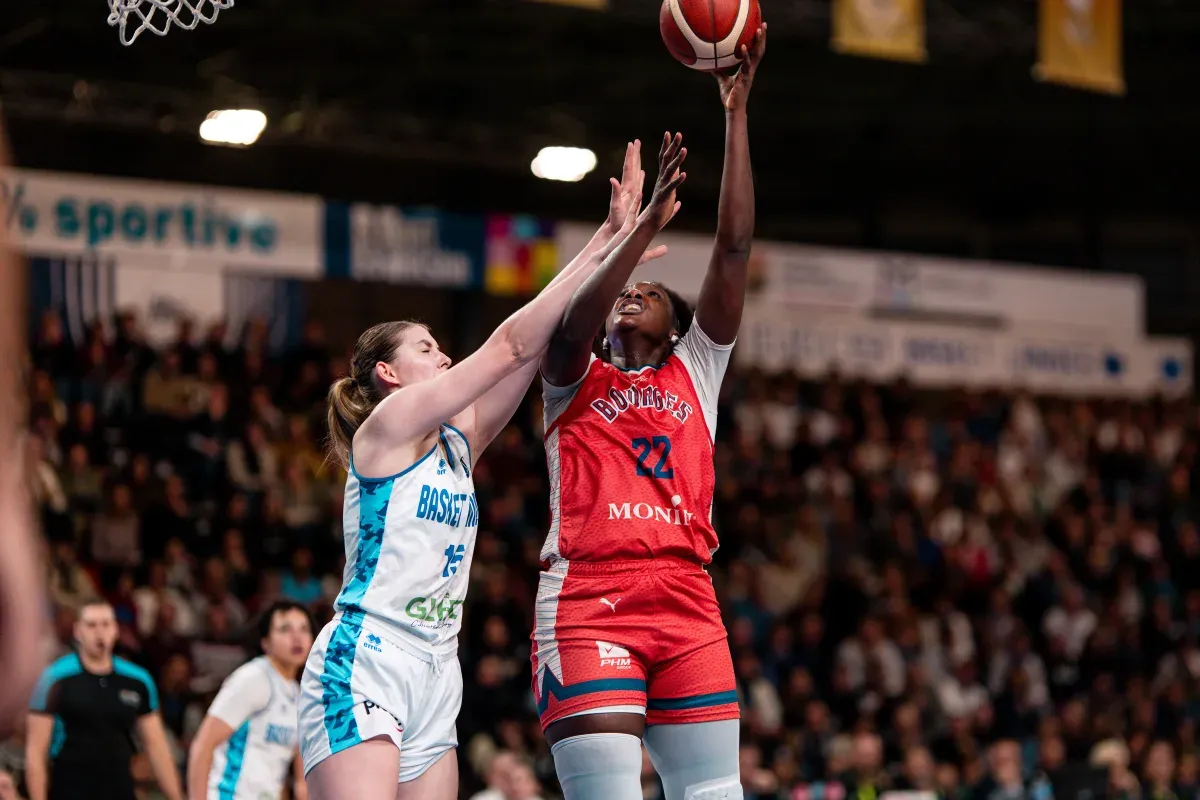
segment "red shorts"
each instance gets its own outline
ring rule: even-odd
[[[536,623],[533,635],[533,688],[543,729],[564,717],[601,709],[645,713],[648,725],[704,722],[739,718],[739,709],[732,661],[712,582],[700,565],[676,559],[663,558],[652,560],[611,562],[559,562],[541,574],[536,603]]]

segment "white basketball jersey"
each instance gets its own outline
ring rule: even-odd
[[[405,471],[383,479],[358,476],[351,459],[344,500],[344,528],[346,563],[342,589],[334,605],[342,615],[364,612],[370,623],[381,622],[434,648],[454,641],[461,626],[461,606],[467,593],[469,569],[479,521],[479,511],[473,487],[470,447],[464,435],[454,427],[442,425],[435,447]]]
[[[208,784],[208,800],[278,800],[297,754],[297,705],[299,682],[282,677],[265,657],[258,657],[238,668],[227,678],[208,712],[234,729],[232,736],[215,749]]]

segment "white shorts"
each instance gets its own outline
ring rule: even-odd
[[[456,720],[462,703],[462,676],[455,646],[439,652],[430,651],[358,612],[346,612],[337,615],[318,635],[304,669],[298,713],[300,746],[306,774],[327,757],[367,740],[382,736],[390,738],[400,750],[399,783],[418,778],[445,753],[457,746]]]

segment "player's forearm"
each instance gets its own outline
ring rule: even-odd
[[[543,290],[544,291],[555,287],[564,281],[579,277],[578,272],[583,269],[595,269],[597,265],[592,261],[592,257],[617,234],[605,221],[581,251],[556,274]]]
[[[748,122],[745,108],[726,111],[726,130],[724,162],[719,202],[716,247],[721,251],[732,254],[748,256],[753,238],[755,223],[755,199],[748,139]]]
[[[28,752],[25,767],[25,781],[29,796],[29,800],[47,800],[48,792],[48,752],[31,756]]]
[[[207,800],[208,792],[208,779],[210,774],[213,757],[213,748],[201,745],[197,742],[193,744],[189,753],[186,777],[188,800]]]
[[[597,230],[585,246],[569,264],[567,268],[576,268],[582,266],[606,244],[616,233],[607,220]]]
[[[178,771],[164,734],[156,737],[147,745],[147,754],[150,761],[151,769],[162,793],[166,796],[167,800],[183,800],[183,796]]]
[[[563,315],[561,326],[555,337],[569,343],[576,343],[589,346],[597,331],[602,327],[614,301],[621,291],[628,283],[642,255],[649,247],[658,231],[652,223],[639,222],[630,234],[601,264],[596,270],[582,279],[578,289],[571,298]]]
[[[481,456],[482,452],[509,422],[527,393],[530,385],[538,373],[540,359],[536,359],[503,379],[475,402],[476,426],[473,457],[477,460]]]
[[[570,270],[565,270],[533,300],[513,315],[498,328],[496,334],[504,336],[515,358],[523,363],[539,358],[560,326],[568,307],[580,286],[588,279],[604,269],[592,269],[597,253],[593,254]],[[640,251],[633,255],[633,266],[652,238],[652,234]],[[625,248],[635,235],[630,235],[620,248]]]

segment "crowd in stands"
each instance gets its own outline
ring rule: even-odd
[[[746,798],[880,798],[890,789],[929,790],[945,798],[1048,798],[1072,764],[1099,767],[1115,798],[1200,798],[1200,533],[1195,506],[1200,418],[1190,401],[1134,403],[1034,399],[1023,394],[938,392],[828,380],[817,383],[741,372],[727,380],[720,414],[715,521],[723,542],[712,567],[733,649],[743,715],[742,775]],[[310,324],[300,345],[272,355],[261,325],[232,338],[222,326],[202,333],[182,324],[177,342],[155,350],[144,341],[136,317],[125,313],[75,346],[52,314],[41,319],[31,347],[29,478],[42,515],[55,636],[47,642],[47,660],[67,651],[74,609],[93,596],[109,598],[121,624],[120,653],[152,670],[180,761],[216,687],[251,652],[246,634],[256,612],[281,595],[309,604],[323,624],[342,580],[341,469],[327,462],[321,446],[325,391],[347,360]],[[474,473],[482,516],[460,649],[466,686],[459,726],[464,797],[527,800],[556,794],[552,762],[539,730],[530,690],[528,634],[548,506],[539,403],[535,392]],[[20,776],[22,747],[18,739],[0,747],[0,767]],[[662,793],[647,761],[645,797]]]

